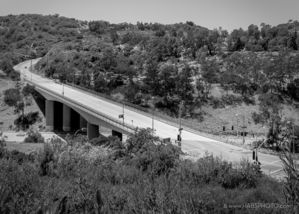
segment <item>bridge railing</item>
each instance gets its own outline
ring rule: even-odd
[[[120,101],[106,94],[100,93],[95,91],[78,85],[67,83],[65,84],[69,86],[77,89],[83,91],[81,92],[87,93],[98,96],[100,98],[120,106],[124,104],[125,104],[126,108],[128,108],[133,111],[141,113],[146,116],[151,117],[154,115],[154,119],[161,122],[171,125],[175,127],[179,128],[179,120],[178,118],[174,118],[157,111],[139,106],[125,101]],[[194,122],[186,121],[186,120],[182,118],[181,121],[181,126],[184,130],[197,134],[208,137],[213,138],[212,133],[208,134],[200,131],[197,125],[198,122]]]
[[[178,126],[178,119],[176,118],[171,117],[157,111],[139,106],[126,101],[121,101],[109,95],[98,92],[78,85],[67,83],[65,84],[68,85],[68,86],[76,88],[84,92],[85,93],[90,93],[90,94],[98,96],[98,97],[107,101],[111,103],[111,102],[119,106],[122,106],[123,104],[128,108],[133,111],[137,112],[141,112],[141,113],[146,115],[150,117],[152,117],[154,113],[155,120],[160,120],[164,122],[168,123],[174,126]]]
[[[93,113],[97,115],[98,118],[112,125],[117,127],[122,130],[129,133],[133,133],[136,131],[136,127],[133,126],[133,125],[126,123],[124,123],[99,111],[93,109],[88,106],[83,104],[79,102],[69,98],[59,93],[51,91],[48,91],[48,89],[40,85],[37,85],[33,82],[29,80],[25,80],[27,81],[34,85],[35,85],[42,90],[43,90],[47,93],[55,97],[56,96],[64,100],[74,104]]]

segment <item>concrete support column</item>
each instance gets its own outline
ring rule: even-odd
[[[71,131],[71,110],[67,105],[63,104],[63,131],[67,132]]]
[[[80,129],[88,127],[87,126],[87,122],[80,114]]]
[[[100,126],[89,123],[87,123],[87,135],[89,140],[91,140],[91,139],[99,137],[99,127]]]
[[[113,130],[112,131],[112,136],[115,136],[119,138],[121,142],[123,139],[123,134],[117,131]]]
[[[50,131],[53,131],[54,129],[54,101],[48,100],[46,100],[45,114],[46,118],[46,129]]]

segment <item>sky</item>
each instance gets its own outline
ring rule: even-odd
[[[55,14],[76,19],[89,21],[94,20],[105,20],[111,23],[117,23],[126,22],[135,24],[137,21],[168,24],[191,21],[198,25],[212,29],[221,27],[230,31],[237,28],[247,29],[250,24],[254,24],[259,26],[263,22],[271,25],[275,25],[288,22],[290,19],[295,20],[299,20],[299,0],[0,0],[0,16],[4,16],[10,14],[19,14],[34,13],[46,15]]]

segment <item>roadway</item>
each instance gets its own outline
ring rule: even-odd
[[[52,92],[62,94],[72,100],[78,102],[83,105],[87,105],[97,111],[100,111],[108,116],[123,121],[118,117],[124,111],[122,106],[96,96],[87,92],[58,83],[29,71],[31,60],[15,65],[14,69],[20,72],[22,79],[31,81],[34,85],[43,87]],[[225,160],[233,162],[238,162],[243,159],[252,160],[252,151],[240,147],[214,140],[186,130],[182,130],[182,150],[191,156],[190,157],[195,159],[203,156],[207,153],[221,157]],[[124,113],[124,119],[125,123],[141,128],[152,128],[152,117],[142,113],[139,111],[135,111],[131,108],[125,108]],[[282,172],[282,165],[279,157],[267,154],[259,153],[259,161],[261,162],[261,166],[264,172],[268,174],[276,174]],[[176,139],[178,132],[178,127],[177,127],[170,123],[169,124],[164,121],[154,120],[154,127],[156,135],[162,138],[167,138]],[[31,61],[33,65],[40,59],[36,59]]]

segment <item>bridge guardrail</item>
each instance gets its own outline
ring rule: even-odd
[[[73,84],[66,83],[68,86],[79,89],[85,93],[89,93],[93,95],[95,95],[102,99],[104,99],[109,102],[112,102],[117,105],[121,106],[123,104],[116,99],[108,95],[94,91],[90,89],[86,88]],[[180,119],[171,117],[156,111],[154,111],[155,120],[166,123],[175,127],[179,128],[179,120]],[[152,113],[150,110],[128,102],[123,102],[126,106],[130,108],[130,110],[144,114],[149,117],[152,117]],[[195,130],[197,129],[191,124],[183,119],[182,119],[181,123],[181,127],[185,130],[196,134],[205,135],[208,137],[212,137],[205,134],[207,133],[203,133],[199,130]]]
[[[127,102],[128,101],[121,102],[118,100],[108,95],[94,91],[90,89],[82,87],[77,85],[66,83],[68,86],[76,88],[84,92],[85,93],[87,92],[93,95],[95,95],[101,98],[102,99],[104,99],[109,102],[113,102],[115,104],[120,106],[124,103],[126,107],[129,107],[131,111],[140,112],[147,115],[147,116],[152,117],[152,111],[146,108]],[[178,126],[178,119],[173,119],[175,118],[159,113],[161,112],[154,111],[155,118],[156,120],[160,120],[169,124],[170,123],[174,126]]]
[[[116,126],[121,129],[130,133],[136,132],[135,131],[136,129],[137,128],[127,123],[124,123],[116,119],[104,114],[99,111],[97,111],[87,106],[69,98],[58,93],[53,91],[49,92],[45,87],[38,85],[36,86],[46,91],[48,93],[53,94],[68,101],[69,102],[74,103],[79,106],[92,112],[93,113],[94,113],[101,117],[99,118],[111,124]],[[29,80],[25,80],[27,81],[34,85],[35,85],[34,82],[33,82]]]

